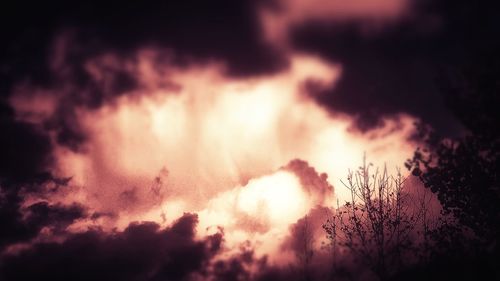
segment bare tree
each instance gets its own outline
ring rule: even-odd
[[[405,179],[398,170],[395,176],[389,175],[386,166],[382,171],[377,168],[373,172],[369,169],[373,166],[364,160],[363,165],[355,172],[349,171],[346,183],[342,182],[350,192],[350,199],[341,206],[337,206],[335,213],[323,226],[333,247],[344,248],[356,259],[368,266],[376,275],[379,279],[384,280],[394,271],[401,267],[403,259],[406,261],[414,248],[416,230],[427,211],[425,202],[411,197],[409,193],[405,191]]]

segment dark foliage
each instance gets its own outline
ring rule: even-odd
[[[500,276],[498,268],[500,233],[500,161],[500,116],[497,111],[500,105],[500,62],[496,57],[496,52],[485,51],[481,53],[476,53],[471,61],[458,67],[449,68],[439,81],[441,91],[448,106],[462,123],[466,130],[461,138],[442,138],[433,128],[419,123],[419,138],[423,144],[406,164],[413,174],[419,177],[427,188],[436,194],[443,207],[444,215],[452,216],[457,220],[457,224],[444,224],[431,234],[435,243],[434,255],[430,262],[398,275],[396,280],[441,280],[445,279],[462,280],[498,280]]]
[[[492,246],[498,247],[498,239],[500,235],[500,170],[500,118],[497,112],[500,101],[500,63],[492,60],[486,63],[479,61],[475,64],[465,68],[451,77],[455,80],[446,79],[442,89],[450,107],[468,130],[462,138],[450,139],[439,138],[429,127],[420,126],[420,136],[425,145],[416,151],[413,158],[407,164],[414,174],[420,177],[426,187],[437,195],[446,212],[452,214],[465,226],[473,230],[476,236]]]

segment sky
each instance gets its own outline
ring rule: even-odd
[[[421,121],[447,137],[461,135],[464,129],[449,110],[436,82],[444,68],[470,60],[472,51],[494,39],[478,34],[477,27],[487,21],[474,13],[486,11],[479,4],[467,6],[463,1],[367,0],[252,0],[102,2],[104,1],[54,1],[20,2],[0,8],[0,155],[0,226],[0,280],[92,280],[291,280],[293,274],[283,268],[299,264],[300,230],[311,224],[318,267],[328,262],[328,253],[319,251],[326,236],[320,227],[336,204],[350,199],[342,180],[365,159],[377,166],[408,175],[403,165],[419,145],[414,124]]]

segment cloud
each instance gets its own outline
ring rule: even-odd
[[[381,25],[376,23],[363,21],[330,22],[317,18],[313,18],[293,27],[287,34],[292,49],[314,54],[342,66],[342,77],[334,88],[311,91],[313,97],[332,112],[343,112],[357,119],[357,125],[363,131],[379,126],[384,117],[405,113],[414,116],[431,125],[441,133],[448,135],[456,135],[463,132],[463,128],[446,105],[439,87],[440,80],[451,70],[458,66],[472,63],[490,55],[499,43],[498,39],[498,31],[488,19],[494,17],[488,13],[492,9],[482,9],[482,4],[471,7],[465,1],[453,2],[445,0],[441,1],[408,2],[411,9],[398,19]]]
[[[311,95],[320,103],[334,112],[344,112],[357,118],[359,127],[364,130],[379,126],[383,117],[403,113],[419,117],[426,122],[432,123],[436,128],[448,133],[458,130],[458,126],[450,112],[445,109],[443,101],[436,88],[435,81],[439,73],[436,63],[446,56],[447,51],[442,45],[436,46],[434,42],[441,35],[437,32],[423,32],[418,30],[418,23],[406,22],[377,31],[369,31],[365,32],[355,23],[344,25],[328,25],[313,23],[296,28],[292,35],[294,44],[298,49],[319,54],[326,59],[339,63],[343,66],[342,79],[336,84],[335,88],[315,90],[311,88]]]
[[[462,64],[495,54],[498,48],[498,27],[489,19],[496,10],[479,8],[465,1],[357,0],[290,0],[142,1],[138,3],[104,3],[95,0],[71,2],[16,3],[0,10],[0,188],[0,280],[165,280],[292,280],[330,275],[331,253],[322,250],[325,234],[321,228],[336,198],[342,203],[349,193],[339,180],[359,165],[365,153],[377,165],[400,166],[413,152],[413,122],[423,120],[444,133],[454,134],[462,130],[446,108],[434,84],[442,66]],[[436,198],[428,199],[436,213],[439,208]],[[343,266],[354,266],[357,273],[365,271],[344,260]]]
[[[334,0],[275,0],[260,10],[261,21],[266,39],[276,45],[286,48],[289,43],[289,35],[293,29],[312,21],[321,23],[341,25],[354,22],[370,25],[384,25],[399,20],[408,14],[411,2],[408,0],[354,0],[350,1]]]
[[[316,170],[312,167],[305,161],[298,159],[290,161],[287,165],[283,167],[284,170],[288,170],[296,174],[299,178],[303,187],[306,191],[310,197],[314,198],[314,205],[322,205],[331,203],[333,198],[334,190],[333,186],[328,182],[328,175],[325,173],[318,174]]]
[[[320,230],[313,233],[316,249],[322,233],[320,225],[334,198],[345,198],[347,192],[340,183],[349,168],[356,168],[365,153],[377,163],[401,164],[413,153],[414,145],[409,139],[413,131],[413,122],[428,111],[433,115],[441,106],[427,107],[430,101],[406,94],[394,95],[410,86],[425,93],[432,73],[416,62],[415,72],[403,70],[415,61],[406,57],[422,52],[417,47],[398,49],[413,40],[400,26],[407,20],[407,2],[402,0],[356,1],[349,2],[316,0],[273,3],[257,1],[218,1],[210,3],[164,3],[149,1],[135,5],[112,5],[92,2],[85,4],[47,3],[35,14],[18,5],[9,19],[23,13],[28,19],[16,24],[6,36],[11,45],[2,45],[2,108],[0,130],[13,138],[2,138],[0,149],[5,157],[0,164],[1,191],[0,224],[10,229],[0,242],[0,246],[9,249],[2,259],[4,279],[21,280],[36,276],[43,278],[136,280],[185,279],[194,275],[202,279],[252,278],[258,280],[298,277],[283,268],[297,265],[298,234],[307,220]],[[326,255],[317,253],[312,263],[313,267],[327,261]],[[364,27],[375,22],[384,24],[372,29]],[[181,215],[185,212],[198,212],[199,224],[194,215]],[[47,181],[60,186],[49,189]],[[278,32],[284,38],[271,38]]]
[[[51,1],[43,3],[31,3],[29,10],[25,5],[17,4],[2,7],[1,33],[3,41],[8,43],[1,45],[2,75],[4,79],[2,83],[2,97],[8,89],[8,84],[27,78],[43,85],[50,85],[52,78],[48,73],[47,56],[52,50],[51,42],[60,32],[70,30],[80,39],[74,49],[71,62],[76,71],[80,72],[81,83],[87,78],[81,71],[81,63],[84,58],[112,50],[124,54],[148,46],[173,49],[179,56],[199,60],[225,60],[228,64],[228,73],[236,75],[251,75],[268,72],[281,68],[284,64],[280,54],[275,52],[261,40],[258,18],[255,14],[255,8],[261,1],[236,1],[219,0],[208,3],[195,1],[171,2],[152,0],[134,4],[113,2],[105,3],[98,1],[79,1],[70,5],[63,1]]]
[[[222,240],[221,234],[216,234],[207,237],[203,240],[196,240],[194,230],[198,220],[195,214],[185,214],[170,227],[163,230],[155,223],[138,223],[129,225],[123,232],[105,233],[99,230],[90,230],[86,232],[72,235],[62,242],[48,242],[38,243],[27,249],[14,254],[4,256],[0,267],[2,280],[30,280],[37,278],[48,280],[157,280],[186,280],[191,274],[201,274],[209,260],[219,251]]]
[[[79,218],[85,216],[83,208],[79,205],[68,206],[60,204],[51,204],[39,201],[33,204],[26,202],[27,198],[31,196],[39,196],[43,191],[45,185],[50,184],[55,186],[64,185],[67,181],[61,178],[55,178],[50,174],[49,165],[53,163],[52,146],[49,134],[38,124],[20,120],[16,116],[13,109],[0,101],[0,131],[3,135],[0,139],[0,152],[2,156],[0,160],[0,225],[3,230],[0,236],[0,253],[13,244],[27,242],[37,236],[42,229],[47,227],[56,230],[61,230]]]
[[[399,121],[388,120],[378,133],[370,135],[378,138],[376,142],[363,140],[366,136],[348,131],[350,124],[349,116],[331,116],[304,93],[304,85],[310,81],[326,87],[335,83],[340,72],[336,65],[325,64],[317,58],[297,55],[292,58],[290,69],[270,77],[237,79],[223,75],[224,64],[192,65],[182,68],[167,63],[160,65],[155,64],[155,51],[137,53],[136,64],[132,58],[120,63],[128,66],[141,87],[119,97],[98,109],[91,109],[73,104],[72,116],[75,120],[75,126],[88,138],[81,152],[69,151],[63,146],[57,146],[55,153],[57,163],[54,168],[60,175],[73,176],[73,183],[86,186],[89,191],[95,190],[108,207],[113,207],[114,198],[125,191],[138,187],[136,195],[140,198],[151,197],[148,187],[158,171],[165,167],[169,173],[166,185],[170,197],[189,196],[190,202],[195,198],[208,198],[218,192],[278,168],[292,159],[300,158],[333,176],[335,181],[362,158],[364,148],[368,154],[378,154],[381,149],[394,142],[402,146],[398,154],[385,152],[380,157],[380,162],[395,158],[402,163],[406,157],[399,153],[406,150],[409,157],[412,147],[406,139],[411,133],[412,117],[401,116]],[[36,104],[29,105],[32,100],[13,99],[13,104],[21,114],[23,109],[36,108]],[[107,63],[105,58],[100,57],[87,63],[98,66]],[[60,92],[63,106],[67,92]],[[167,87],[162,87],[162,81],[168,82]],[[200,191],[195,188],[201,185],[205,187]],[[118,62],[124,59],[114,57]]]
[[[341,65],[345,72],[338,86],[315,96],[317,101],[333,112],[342,112],[356,117],[360,128],[364,130],[378,126],[384,117],[410,113],[447,133],[455,133],[461,129],[445,108],[433,84],[441,66],[474,59],[468,54],[483,53],[484,49],[494,50],[498,43],[493,21],[488,22],[490,9],[481,10],[480,6],[451,9],[447,7],[467,5],[466,0],[454,5],[447,0],[417,2],[409,0],[345,1],[303,0],[281,1],[221,1],[209,3],[165,3],[161,1],[147,1],[134,5],[123,3],[106,4],[94,1],[69,5],[59,1],[31,5],[31,10],[19,4],[4,9],[2,31],[4,42],[10,43],[1,45],[1,99],[11,95],[11,87],[27,81],[43,88],[52,88],[62,80],[54,76],[50,53],[54,57],[66,56],[65,79],[79,86],[69,89],[74,101],[95,108],[107,102],[110,96],[123,94],[136,87],[134,76],[128,75],[125,65],[106,67],[105,88],[85,68],[85,62],[90,58],[110,53],[133,56],[136,51],[149,47],[166,50],[176,55],[172,62],[181,65],[194,61],[201,63],[220,61],[226,64],[226,74],[235,77],[245,77],[270,75],[288,68],[290,53],[307,52]],[[75,126],[71,106],[56,108],[65,118],[57,118],[48,124],[59,131],[60,141],[76,148],[86,137]],[[54,43],[63,33],[72,38],[73,43],[68,51]]]
[[[81,68],[89,78],[82,85],[66,62],[72,45],[70,37],[63,36],[57,46],[62,50],[51,61],[53,76],[58,83],[44,86],[27,81],[16,86],[9,101],[15,111],[15,119],[44,129],[51,146],[49,155],[54,160],[45,166],[52,177],[71,178],[63,188],[41,188],[39,193],[18,198],[16,213],[21,217],[39,210],[43,217],[32,216],[41,226],[22,239],[7,242],[27,263],[35,262],[47,246],[63,260],[81,252],[61,252],[57,243],[73,247],[74,239],[90,239],[85,248],[96,248],[95,256],[116,257],[100,244],[113,244],[135,227],[132,222],[152,221],[157,228],[147,233],[163,233],[161,228],[174,224],[184,212],[196,212],[199,218],[193,240],[202,241],[216,233],[224,231],[224,244],[219,252],[208,258],[211,262],[201,265],[208,273],[193,268],[199,275],[235,276],[248,274],[257,279],[273,276],[291,276],[283,268],[297,263],[294,248],[282,246],[290,240],[290,225],[296,224],[313,209],[331,206],[334,198],[344,198],[346,194],[339,181],[350,168],[356,167],[365,151],[380,163],[401,163],[410,156],[414,146],[408,139],[412,134],[414,118],[403,114],[385,119],[382,126],[365,134],[352,129],[352,118],[344,114],[333,114],[318,104],[309,93],[311,84],[317,89],[333,88],[342,79],[343,69],[337,64],[327,63],[319,57],[297,53],[290,54],[288,67],[267,76],[236,77],[227,73],[228,65],[223,61],[200,62],[193,59],[182,66],[176,63],[176,54],[157,48],[148,48],[124,55],[114,51],[97,55],[81,61]],[[240,244],[249,243],[253,262],[240,261]],[[133,80],[133,86],[119,87],[115,75],[118,70]],[[132,278],[145,279],[143,270],[129,273]],[[103,270],[89,258],[82,262],[97,270]],[[72,206],[82,206],[81,217],[74,216]],[[67,213],[59,214],[57,209],[67,207]],[[133,261],[149,271],[157,270]],[[17,258],[10,256],[5,259],[14,262]]]
[[[80,219],[87,217],[85,207],[77,204],[68,205],[56,204],[50,204],[46,202],[39,202],[27,205],[24,199],[17,190],[11,191],[0,189],[0,224],[4,230],[0,236],[0,254],[9,247],[21,243],[28,243],[44,231],[45,235],[58,235],[65,232],[67,227]]]
[[[12,109],[0,103],[0,130],[3,136],[0,140],[0,153],[2,156],[0,163],[0,185],[5,185],[9,183],[20,183],[30,181],[40,176],[47,171],[46,167],[51,163],[51,159],[50,155],[52,148],[49,137],[40,127],[30,123],[16,120]]]

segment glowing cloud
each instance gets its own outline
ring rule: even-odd
[[[82,150],[74,151],[60,145],[56,146],[54,172],[61,176],[72,176],[73,191],[50,195],[54,202],[79,202],[102,214],[111,214],[90,222],[75,224],[72,230],[84,229],[88,223],[98,223],[103,226],[124,228],[133,220],[151,220],[167,225],[186,212],[198,212],[200,217],[199,233],[204,234],[205,230],[220,226],[226,230],[226,242],[236,248],[238,244],[249,241],[256,245],[256,253],[260,255],[275,253],[273,260],[280,262],[291,259],[291,253],[279,253],[279,244],[289,234],[289,226],[301,218],[317,205],[332,206],[334,201],[330,184],[336,187],[336,196],[342,200],[346,194],[339,181],[349,169],[357,167],[365,151],[377,164],[390,163],[402,163],[413,152],[413,146],[407,140],[412,131],[412,117],[402,115],[397,119],[387,119],[383,127],[364,135],[350,129],[351,121],[347,116],[331,114],[315,103],[306,92],[305,85],[312,81],[319,86],[332,87],[341,75],[341,68],[310,56],[295,54],[290,58],[290,68],[271,76],[235,79],[224,76],[224,65],[219,63],[193,64],[181,68],[167,62],[156,63],[159,51],[140,51],[136,58],[127,60],[114,55],[99,56],[87,62],[88,70],[94,79],[101,81],[104,69],[127,65],[126,69],[139,81],[139,87],[133,91],[120,95],[95,110],[83,106],[74,108],[75,122],[87,137]],[[55,95],[26,86],[20,89],[11,101],[20,118],[26,118],[39,101],[46,99],[46,105],[37,117],[36,122],[50,117],[53,106],[65,98],[62,90]],[[326,175],[308,183],[300,175],[301,163],[297,162],[288,168],[279,169],[294,159],[302,159],[318,170],[329,175],[329,184],[316,182],[327,181]],[[23,98],[23,91],[37,91],[37,100]],[[311,192],[311,187],[318,184],[327,192]]]

